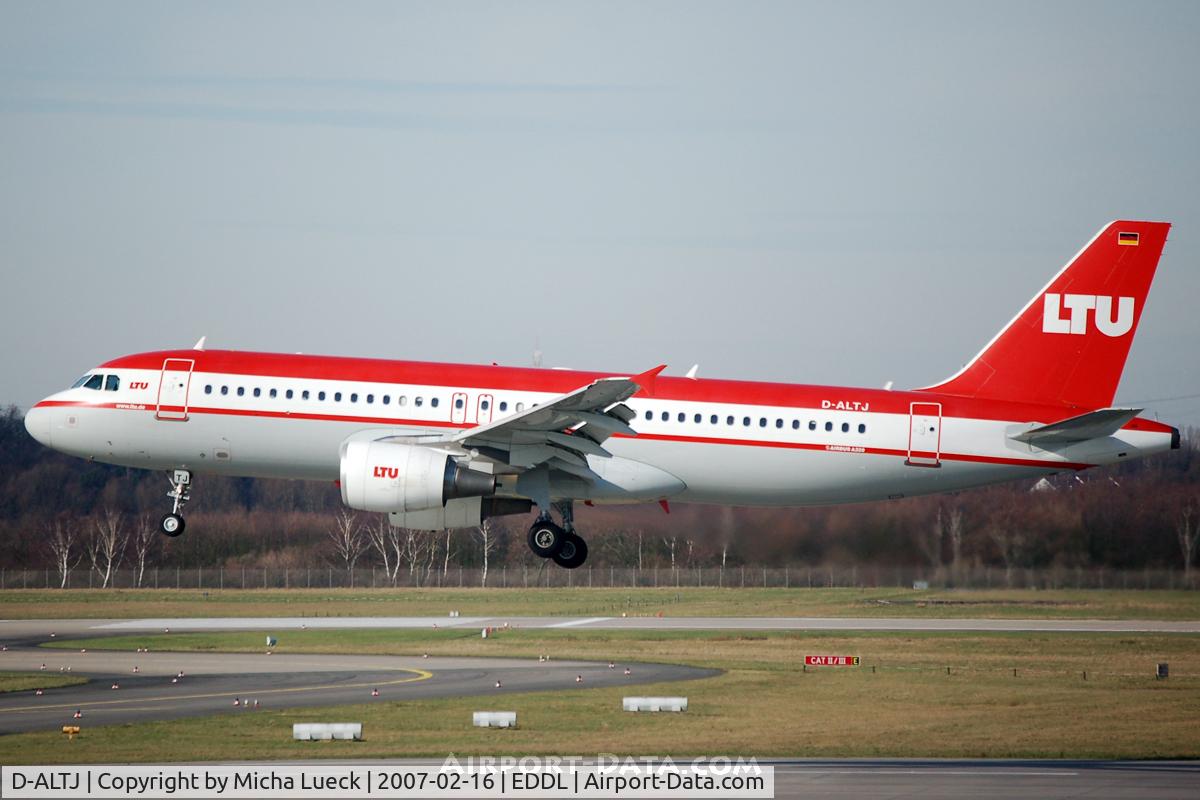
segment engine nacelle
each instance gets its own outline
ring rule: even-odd
[[[461,467],[445,453],[426,447],[380,441],[348,441],[343,446],[340,468],[342,501],[350,508],[375,512],[408,512],[442,508],[449,499],[491,495],[495,490],[495,476]]]

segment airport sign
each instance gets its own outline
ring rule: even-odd
[[[805,655],[805,666],[859,666],[860,662],[860,657],[856,656],[811,655]]]

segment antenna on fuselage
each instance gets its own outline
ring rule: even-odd
[[[686,378],[695,380],[697,378],[697,374],[699,365],[696,363],[686,372],[685,376]]]
[[[535,347],[532,356],[532,366],[536,368],[542,367],[543,359],[543,354],[540,348],[540,336],[535,336]]]
[[[195,344],[192,349],[199,351],[203,351],[205,348],[206,336],[201,336],[199,340]]]

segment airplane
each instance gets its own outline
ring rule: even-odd
[[[1128,461],[1181,446],[1178,429],[1111,405],[1171,225],[1162,222],[1118,221],[1105,226],[960,372],[935,385],[908,391],[722,380],[663,376],[663,365],[635,375],[205,349],[203,338],[193,349],[147,352],[109,360],[28,411],[24,423],[34,439],[61,452],[100,462],[169,472],[172,510],[161,518],[161,533],[178,537],[195,473],[334,481],[350,509],[387,513],[393,526],[431,530],[477,526],[490,517],[538,512],[527,534],[532,552],[571,570],[585,563],[588,547],[574,526],[574,504],[668,502],[776,506],[851,503],[944,492]]]

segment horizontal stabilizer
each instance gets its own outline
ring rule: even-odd
[[[1095,411],[1047,425],[1037,427],[1010,437],[1015,440],[1043,447],[1059,444],[1069,444],[1113,435],[1127,423],[1139,414],[1142,409],[1130,409],[1110,408]]]

